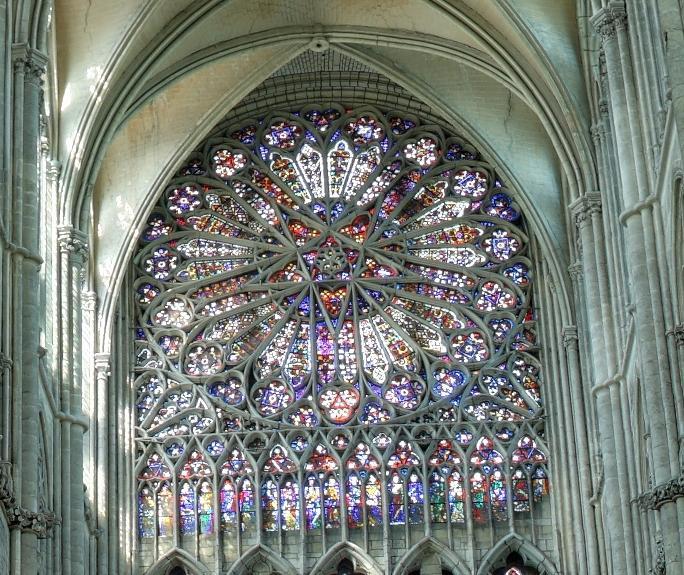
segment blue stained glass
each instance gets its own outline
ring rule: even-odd
[[[445,479],[439,472],[435,471],[430,474],[429,495],[431,514],[431,521],[434,522],[441,523],[446,522],[446,510],[445,487]]]
[[[364,525],[362,504],[363,496],[363,485],[360,476],[355,473],[351,473],[347,479],[346,490],[347,517],[349,527],[360,527]]]
[[[286,531],[293,531],[299,529],[299,488],[297,484],[294,480],[285,480],[280,490],[280,501],[282,518],[281,528]]]
[[[224,481],[219,494],[219,499],[221,518],[221,525],[224,530],[236,524],[237,514],[237,501],[235,493],[235,489],[230,480],[226,479]]]
[[[180,492],[179,499],[179,504],[180,526],[181,534],[192,534],[196,532],[196,521],[195,517],[196,501],[196,496],[194,488],[190,484],[189,482],[183,482]]]
[[[390,475],[388,486],[389,510],[390,525],[402,525],[405,521],[404,492],[404,482],[399,473],[395,472]]]
[[[339,508],[340,502],[340,489],[339,482],[333,476],[329,476],[323,485],[324,491],[323,498],[324,502],[325,524],[325,528],[336,528],[340,526],[340,512]]]
[[[160,486],[157,493],[157,514],[159,535],[162,537],[173,535],[174,527],[174,499],[170,484],[164,481]]]
[[[267,480],[262,487],[261,499],[263,528],[267,531],[274,531],[278,530],[279,526],[278,488],[277,484],[272,480]]]
[[[213,137],[160,192],[160,198],[142,232],[134,286],[139,326],[134,325],[140,377],[135,382],[139,481],[137,527],[139,537],[168,537],[260,528],[275,532],[339,528],[343,515],[351,528],[417,524],[424,521],[464,523],[466,512],[477,522],[507,519],[508,505],[517,512],[548,492],[545,456],[526,435],[516,448],[509,444],[523,432],[518,422],[539,415],[541,377],[529,294],[530,254],[517,204],[490,167],[466,161],[479,156],[453,135],[398,112],[384,113],[365,106],[361,112],[329,105],[267,114],[249,124],[218,128]],[[203,350],[215,349],[215,368],[202,368]],[[397,434],[398,426],[425,425],[421,433]],[[159,447],[148,447],[149,436],[160,439]],[[257,471],[242,450],[264,467]],[[256,539],[251,532],[242,541],[250,546]]]
[[[213,489],[207,480],[200,483],[199,489],[198,506],[199,528],[200,534],[208,534],[213,533],[214,529],[213,493]]]
[[[256,520],[256,505],[253,485],[250,480],[244,480],[240,488],[238,501],[239,505],[241,524],[241,528],[243,531],[254,525]]]
[[[423,522],[423,512],[424,494],[422,478],[416,473],[414,472],[409,475],[407,486],[408,504],[408,513],[409,523],[416,524]]]
[[[155,537],[155,514],[154,495],[152,489],[148,487],[144,487],[139,491],[138,502],[138,526],[139,536],[143,538],[151,537]]]
[[[303,491],[304,495],[306,523],[306,528],[310,530],[320,528],[322,524],[321,497],[321,490],[318,478],[312,474],[307,476]]]

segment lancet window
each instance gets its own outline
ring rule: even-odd
[[[407,114],[370,108],[314,105],[220,126],[165,186],[145,225],[135,261],[135,429],[139,458],[136,470],[139,538],[233,536],[241,540],[254,533],[373,529],[382,525],[444,524],[452,528],[506,521],[516,514],[529,513],[550,490],[543,436],[543,414],[528,238],[515,197],[477,151],[447,128]]]

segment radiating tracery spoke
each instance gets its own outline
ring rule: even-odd
[[[460,525],[469,513],[476,522],[507,520],[510,511],[526,511],[548,491],[545,456],[527,434],[507,461],[477,426],[483,421],[501,441],[510,441],[512,428],[538,419],[542,412],[535,323],[530,299],[531,277],[526,238],[516,201],[471,147],[440,128],[397,113],[314,106],[293,113],[281,112],[220,131],[194,156],[164,190],[143,231],[136,261],[136,431],[142,444],[163,442],[164,448],[140,460],[139,529],[142,537],[171,535],[173,514],[179,517],[183,534],[252,529],[261,505],[261,527],[268,531],[339,528],[345,516],[349,528],[381,526],[385,493],[391,525],[420,523],[424,520]],[[472,425],[422,451],[389,431],[393,424],[454,425]],[[374,440],[353,444],[337,427],[364,427]],[[328,446],[309,441],[317,432],[337,434]],[[274,438],[283,430],[300,434],[284,443]],[[256,431],[272,434],[242,443],[245,435]],[[179,469],[177,494],[170,468]],[[267,449],[260,465],[250,456]],[[215,497],[219,507],[216,521],[210,506]],[[295,481],[300,468],[304,484]],[[261,467],[260,483],[253,475]]]

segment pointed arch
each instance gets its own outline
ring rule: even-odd
[[[332,546],[325,555],[318,560],[310,572],[310,575],[326,575],[331,570],[335,569],[340,561],[346,558],[353,562],[356,571],[361,570],[366,575],[380,575],[385,572],[376,562],[359,547],[353,543],[349,542],[341,542]]]
[[[425,537],[413,546],[402,558],[394,569],[394,575],[406,575],[421,565],[425,558],[431,556],[435,556],[439,557],[442,568],[449,568],[454,573],[461,575],[466,575],[471,572],[464,560],[442,543],[431,537]]]
[[[259,544],[252,547],[248,550],[235,562],[227,573],[227,575],[248,575],[253,573],[253,566],[260,561],[269,564],[275,571],[281,575],[297,575],[298,571],[286,558],[278,554],[271,549],[263,545]]]
[[[211,572],[204,564],[192,557],[189,553],[182,549],[174,549],[161,557],[149,570],[145,572],[145,575],[166,575],[175,567],[181,567],[185,569],[188,575],[207,575]]]
[[[538,570],[540,575],[558,575],[559,572],[550,559],[540,550],[530,542],[521,536],[515,533],[510,533],[499,541],[484,557],[477,571],[476,575],[490,575],[495,569],[504,565],[506,558],[510,553],[515,552],[522,556],[526,566],[533,567]]]

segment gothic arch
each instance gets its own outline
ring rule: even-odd
[[[525,565],[533,567],[538,570],[540,575],[559,575],[559,572],[548,557],[534,545],[516,533],[510,533],[499,541],[484,557],[477,571],[477,575],[490,575],[495,569],[504,565],[507,556],[512,552],[516,552],[523,558]]]
[[[420,566],[424,559],[431,555],[438,556],[443,568],[451,569],[455,575],[466,575],[470,572],[464,561],[454,552],[440,542],[430,537],[426,537],[411,548],[397,565],[394,571],[394,575],[407,575],[414,569]]]
[[[254,571],[254,566],[261,562],[271,567],[274,573],[281,575],[298,575],[298,571],[287,559],[266,546],[257,544],[245,552],[231,567],[226,575],[251,575]]]
[[[361,570],[366,575],[382,575],[383,569],[359,547],[351,542],[340,542],[329,549],[329,551],[317,561],[309,575],[327,575],[336,568],[340,561],[346,558],[351,560],[354,564],[356,570]]]
[[[161,557],[144,575],[167,575],[175,567],[181,567],[185,569],[188,575],[209,575],[210,571],[207,567],[193,557],[186,551],[182,549],[174,549]]]

